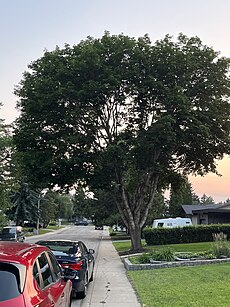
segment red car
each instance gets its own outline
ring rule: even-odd
[[[72,287],[71,276],[63,276],[62,270],[55,257],[49,249],[43,246],[39,246],[35,244],[12,242],[0,242],[0,307],[55,307],[67,307],[71,306],[71,295]]]

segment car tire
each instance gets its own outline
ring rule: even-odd
[[[85,284],[84,289],[84,290],[80,292],[78,292],[76,293],[76,297],[80,299],[84,299],[86,296],[87,291],[87,287]]]
[[[87,282],[88,278],[89,277],[85,276],[84,289],[83,291],[80,291],[76,293],[77,298],[82,299],[84,299],[86,297],[87,289]]]

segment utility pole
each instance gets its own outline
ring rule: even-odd
[[[39,234],[39,225],[40,221],[39,223],[40,211],[40,205],[41,197],[41,193],[39,193],[38,200],[38,212],[37,223],[37,227],[36,232],[38,236]]]

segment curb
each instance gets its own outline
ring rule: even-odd
[[[197,260],[190,260],[167,262],[163,262],[159,261],[159,263],[149,264],[132,264],[130,260],[128,258],[124,258],[123,261],[124,265],[127,270],[149,270],[156,269],[167,268],[187,266],[193,266],[202,265],[215,264],[226,263],[230,262],[230,258],[218,259]]]

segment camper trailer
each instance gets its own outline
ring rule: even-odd
[[[191,220],[190,218],[186,218],[176,217],[177,218],[172,218],[158,219],[154,220],[153,223],[152,227],[155,228],[159,227],[166,228],[180,227],[191,226],[192,224]]]

